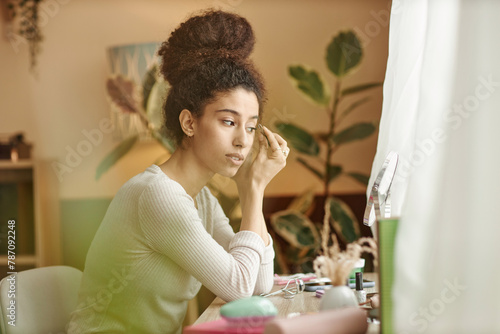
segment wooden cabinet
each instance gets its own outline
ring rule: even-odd
[[[6,276],[7,272],[17,272],[36,267],[40,265],[39,254],[41,243],[38,233],[39,229],[38,212],[37,179],[33,162],[30,160],[21,160],[17,162],[0,161],[0,277]]]

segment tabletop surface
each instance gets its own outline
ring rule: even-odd
[[[281,293],[280,294],[268,297],[274,304],[278,311],[278,317],[286,317],[292,313],[311,313],[318,312],[321,299],[316,297],[316,293],[304,291],[303,293],[297,295],[292,299],[285,299]],[[202,314],[196,321],[195,324],[198,324],[219,319],[220,317],[220,307],[226,303],[218,297],[217,297]],[[376,283],[374,288],[364,288],[367,293],[377,292],[377,285],[378,278],[376,273],[364,273],[363,275],[365,279],[375,281]],[[370,324],[368,333],[378,333],[378,326]],[[275,285],[272,290],[275,291],[280,289],[284,286],[279,285]]]

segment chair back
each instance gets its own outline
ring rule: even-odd
[[[65,329],[71,313],[76,307],[78,293],[83,273],[78,269],[66,266],[49,266],[22,271],[4,278],[0,283],[0,332],[7,334],[61,334],[66,333]]]

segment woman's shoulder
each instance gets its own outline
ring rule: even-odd
[[[204,207],[204,213],[206,218],[211,217],[215,219],[225,218],[226,216],[223,209],[218,199],[211,191],[206,185],[200,192],[197,197],[197,201],[198,205]]]
[[[169,178],[158,166],[153,164],[140,173],[133,177],[124,184],[123,188],[134,189],[143,193],[149,193],[157,195],[164,195],[177,196],[185,194],[184,188],[177,182]]]
[[[208,186],[204,186],[201,190],[197,197],[197,201],[202,201],[207,204],[210,204],[210,206],[217,205],[219,205],[219,202],[217,198],[211,191]]]
[[[144,216],[155,217],[159,219],[168,219],[165,217],[176,217],[179,215],[196,215],[196,211],[194,203],[192,199],[179,184],[172,180],[162,176],[159,176],[152,179],[139,190],[137,200],[138,214],[144,218]]]

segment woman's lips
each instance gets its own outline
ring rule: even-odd
[[[244,156],[242,154],[236,153],[229,153],[231,154],[226,154],[226,157],[233,163],[237,165],[241,165],[242,164],[244,160]]]

